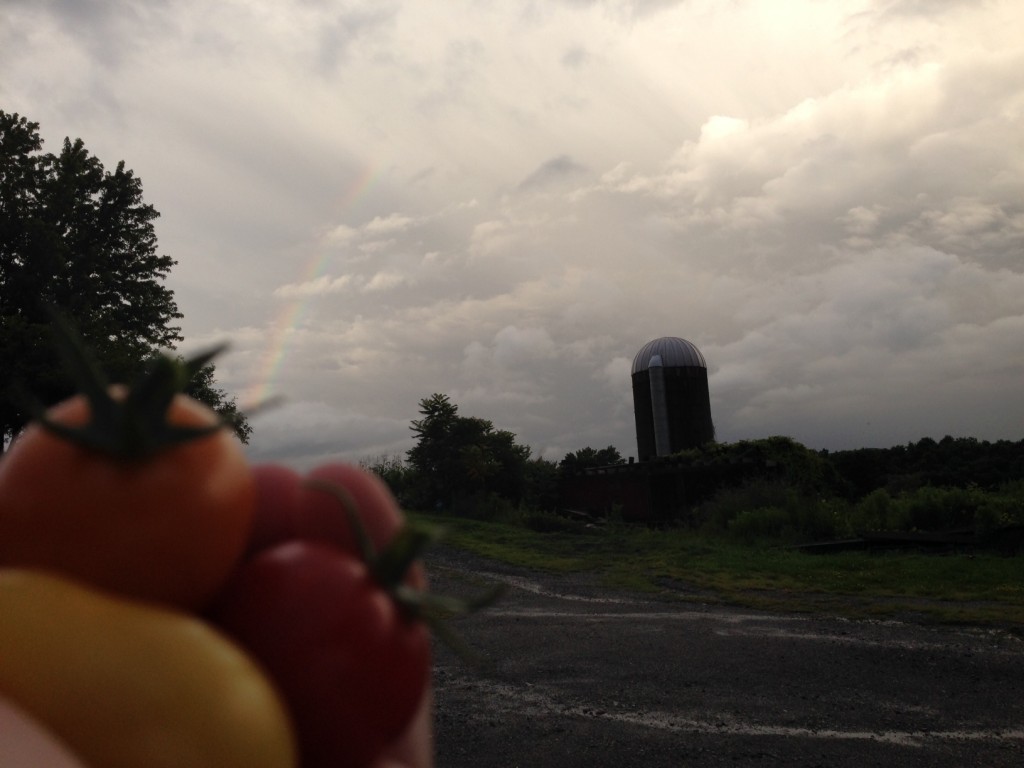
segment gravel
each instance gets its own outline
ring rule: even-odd
[[[607,768],[626,766],[866,766],[1021,766],[1024,756],[1024,641],[1003,630],[928,625],[902,621],[851,621],[834,617],[762,612],[706,604],[674,589],[652,597],[606,589],[588,576],[539,573],[506,566],[451,549],[440,549],[427,559],[434,590],[467,596],[498,580],[510,586],[498,605],[454,623],[461,635],[484,659],[477,665],[466,664],[442,646],[437,648],[435,668],[437,765],[441,768],[540,766]]]

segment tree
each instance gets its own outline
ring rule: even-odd
[[[417,443],[407,454],[410,466],[419,480],[419,504],[451,506],[455,501],[493,493],[517,505],[521,501],[527,482],[527,465],[531,452],[528,446],[519,445],[514,434],[506,430],[495,430],[492,422],[480,418],[459,416],[457,406],[444,394],[435,394],[420,401],[420,412],[424,418],[413,421],[411,428],[417,437]]]
[[[414,474],[406,464],[402,455],[381,453],[370,457],[366,457],[358,461],[358,465],[364,469],[375,474],[385,482],[400,504],[406,504],[407,489]]]
[[[185,394],[207,405],[220,415],[224,422],[231,428],[242,443],[247,443],[252,431],[245,414],[238,409],[235,398],[231,397],[223,390],[217,387],[214,379],[215,367],[212,363],[203,367],[184,388]]]
[[[559,471],[557,462],[538,457],[526,462],[525,483],[523,498],[523,504],[529,509],[545,511],[555,510],[559,503]]]
[[[610,445],[605,448],[598,450],[588,447],[566,454],[558,466],[562,474],[573,474],[588,468],[620,464],[624,461],[618,450],[614,446]]]
[[[459,470],[459,456],[450,450],[451,436],[457,417],[457,406],[451,403],[447,395],[435,394],[420,401],[419,412],[423,418],[412,421],[411,428],[417,438],[417,444],[407,452],[409,464],[416,474],[420,488],[417,501],[431,506],[451,501],[449,490],[457,483]]]
[[[82,141],[65,138],[60,154],[43,154],[37,125],[18,115],[0,111],[0,447],[23,427],[30,416],[24,393],[29,392],[46,406],[73,394],[74,384],[64,372],[49,337],[49,306],[69,318],[112,381],[130,381],[160,349],[171,349],[182,340],[176,321],[182,318],[171,291],[162,283],[176,261],[158,253],[153,221],[160,214],[143,200],[141,180],[120,161],[112,174],[86,150]],[[233,423],[243,439],[248,433],[244,418],[222,391],[212,388],[212,367],[206,385],[195,389]]]

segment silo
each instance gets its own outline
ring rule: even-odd
[[[698,348],[687,340],[676,337],[663,337],[647,342],[636,355],[632,365],[632,382],[639,462],[704,444],[715,439],[711,415],[706,361]]]

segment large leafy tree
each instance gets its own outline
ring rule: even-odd
[[[496,430],[490,420],[459,416],[457,406],[444,394],[435,394],[420,401],[421,419],[414,420],[411,427],[417,438],[417,444],[407,453],[409,464],[420,480],[420,504],[450,506],[456,501],[492,492],[514,503],[522,499],[526,485],[530,448],[516,442],[516,435],[506,430]]]
[[[419,486],[417,503],[429,505],[451,503],[451,489],[458,484],[460,475],[459,452],[451,450],[456,422],[459,418],[456,405],[451,403],[447,395],[435,394],[420,401],[418,410],[423,418],[412,421],[411,428],[417,439],[416,445],[406,453],[410,466],[416,474]]]
[[[158,350],[172,348],[182,339],[177,321],[182,317],[171,291],[163,283],[176,261],[158,252],[153,222],[160,214],[143,200],[141,180],[120,161],[112,173],[77,140],[65,139],[59,154],[43,153],[38,124],[0,110],[0,447],[28,421],[26,392],[47,406],[71,394],[75,387],[62,368],[51,341],[49,307],[70,319],[111,380],[130,381]],[[244,440],[249,428],[229,397],[212,386],[212,367],[195,389],[226,416]]]

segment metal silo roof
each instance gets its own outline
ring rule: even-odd
[[[662,365],[666,367],[694,367],[707,368],[706,363],[702,354],[696,346],[687,340],[676,337],[663,337],[651,341],[644,345],[633,359],[631,375],[648,369],[652,357],[660,356]]]

